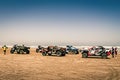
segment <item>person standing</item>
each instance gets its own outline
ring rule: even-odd
[[[117,48],[116,46],[114,52],[115,50],[115,56],[117,56]]]
[[[111,50],[112,54],[112,58],[114,58],[114,51],[115,53],[113,46],[112,48],[112,52]]]
[[[4,55],[6,55],[6,51],[8,48],[5,44],[2,48],[4,53]]]

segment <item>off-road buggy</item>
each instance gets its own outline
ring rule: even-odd
[[[29,54],[30,52],[29,48],[30,50],[30,47],[27,47],[23,45],[22,46],[18,45],[14,45],[11,49],[10,52],[11,54],[15,53],[15,52],[19,54],[24,53]]]
[[[55,46],[48,46],[47,48],[43,48],[42,51],[42,55],[44,56],[49,55],[50,56],[51,55],[64,56],[66,55],[66,49],[61,47]]]
[[[39,45],[38,44],[38,48],[36,48],[36,53],[42,53],[42,51],[44,47],[43,47]]]
[[[66,53],[68,53],[79,54],[79,53],[78,49],[70,45],[67,45],[66,48]]]
[[[96,46],[98,47],[93,46],[93,47],[87,49],[83,49],[81,52],[82,54],[82,58],[87,58],[89,56],[102,56],[100,57],[106,59],[108,55],[109,56],[111,53],[111,51],[107,49],[102,46]]]

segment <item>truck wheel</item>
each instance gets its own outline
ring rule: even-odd
[[[29,54],[31,52],[28,50],[27,49],[26,54]]]
[[[79,52],[78,51],[74,51],[75,54],[79,54]]]
[[[45,56],[48,54],[45,52],[43,52],[42,55]]]
[[[62,54],[59,50],[57,53],[57,56],[62,56]]]
[[[82,58],[87,58],[88,57],[87,53],[82,53]]]
[[[101,59],[107,59],[107,56],[104,52],[101,57],[103,58]]]
[[[65,54],[68,54],[68,52],[65,52]]]
[[[36,49],[36,53],[40,52],[39,51],[39,49]]]
[[[13,54],[14,52],[15,51],[11,50],[10,53]]]
[[[65,56],[67,54],[63,53],[62,56]]]
[[[51,54],[47,54],[50,56],[51,56]]]
[[[19,51],[18,49],[17,54],[20,54],[20,50]]]

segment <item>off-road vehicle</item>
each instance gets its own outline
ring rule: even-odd
[[[66,55],[66,49],[61,47],[55,46],[48,46],[47,48],[43,48],[42,53],[43,56],[49,55],[50,56],[51,55],[64,56]]]
[[[79,53],[78,49],[74,47],[71,45],[67,45],[66,48],[66,53],[68,53],[79,54]]]
[[[93,46],[93,47],[87,49],[83,49],[81,52],[82,54],[82,58],[87,58],[89,56],[102,56],[100,57],[106,59],[108,55],[109,56],[111,53],[111,51],[107,49],[107,50],[102,46],[96,46],[98,47]]]
[[[10,52],[11,54],[15,53],[15,52],[19,54],[24,53],[29,54],[30,53],[29,49],[31,48],[29,47],[27,47],[23,45],[22,46],[20,45],[15,45],[11,48]]]
[[[36,47],[36,53],[41,53],[43,48],[45,48],[40,45],[39,44],[37,49]]]

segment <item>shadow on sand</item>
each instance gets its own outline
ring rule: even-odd
[[[100,56],[91,56],[89,57],[87,58],[89,59],[102,59]],[[110,58],[105,58],[108,59],[112,59]],[[103,59],[103,60],[104,60],[105,59]]]

